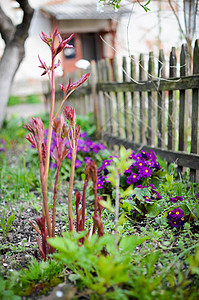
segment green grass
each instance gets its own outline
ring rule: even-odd
[[[29,95],[27,96],[22,97],[16,96],[11,96],[9,97],[8,106],[11,106],[23,104],[36,104],[41,103],[41,99],[40,96],[36,95]]]

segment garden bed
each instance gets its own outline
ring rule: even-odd
[[[103,197],[104,202],[101,219],[103,224],[104,236],[98,237],[97,232],[80,247],[78,243],[85,234],[75,234],[71,236],[68,232],[67,192],[69,175],[67,157],[60,177],[57,198],[56,239],[52,242],[57,250],[53,258],[43,262],[36,240],[37,233],[31,225],[30,221],[36,225],[35,219],[42,215],[41,194],[39,183],[39,172],[36,151],[27,145],[24,151],[24,138],[25,130],[21,128],[24,123],[12,126],[9,122],[1,133],[1,171],[1,234],[0,238],[1,266],[1,282],[0,295],[2,299],[139,299],[197,299],[199,295],[199,252],[198,241],[199,233],[198,210],[198,202],[199,186],[188,181],[186,177],[178,179],[175,172],[175,165],[171,165],[167,171],[166,163],[156,158],[155,153],[130,153],[123,149],[118,160],[118,155],[113,155],[99,143],[94,143],[86,134],[82,134],[76,168],[77,174],[74,185],[74,192],[83,190],[85,161],[90,156],[97,161],[98,169],[98,195]],[[120,179],[119,221],[115,235],[116,224],[114,211],[116,198],[114,183],[115,170],[122,167],[127,158],[132,160],[125,168]],[[92,229],[94,206],[94,195],[92,189],[92,181],[87,186],[85,231]],[[52,184],[56,169],[52,165],[49,182],[49,190],[50,208],[52,203],[53,186]],[[71,248],[64,248],[63,240],[65,244],[70,242]],[[16,138],[9,139],[10,133],[14,134]],[[153,162],[157,165],[150,166],[149,162]],[[139,169],[144,162],[143,170]]]

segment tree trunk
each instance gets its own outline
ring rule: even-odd
[[[22,8],[23,14],[23,19],[21,24],[14,26],[11,20],[4,12],[0,5],[0,33],[6,44],[4,52],[0,62],[0,123],[0,129],[2,126],[5,114],[6,107],[8,102],[11,87],[16,71],[17,71],[24,56],[24,45],[25,41],[28,36],[29,27],[33,16],[34,10],[30,6],[27,0],[16,0],[20,5],[21,10]]]
[[[16,72],[17,71],[22,60],[24,55],[24,48],[21,44],[21,46],[14,44],[9,44],[11,45],[7,46],[5,50],[2,58],[0,62],[0,100],[1,104],[0,115],[0,128],[2,127],[8,100],[9,98],[11,86]]]

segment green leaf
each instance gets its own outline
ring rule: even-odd
[[[77,280],[81,278],[82,277],[78,274],[70,274],[68,277],[68,278],[71,282],[75,282]]]
[[[155,217],[161,212],[162,208],[161,206],[156,203],[153,204],[148,207],[147,208],[148,213],[147,214],[148,217]]]
[[[134,190],[135,196],[136,194],[137,199],[142,201],[144,196],[148,196],[150,199],[151,195],[148,189],[146,188],[135,188]]]
[[[141,239],[137,236],[133,235],[129,236],[126,236],[122,237],[122,238],[119,244],[119,249],[120,247],[123,251],[127,251],[130,252],[134,251],[134,250],[138,244],[138,241]]]
[[[134,194],[134,191],[132,185],[131,185],[125,190],[123,190],[120,194],[122,199],[123,198],[130,196]]]
[[[115,210],[113,206],[112,205],[111,200],[109,194],[107,197],[107,201],[103,200],[100,200],[99,202],[103,207],[107,209],[113,213],[115,212]]]
[[[15,219],[15,215],[13,214],[8,218],[7,222],[6,231],[9,231],[9,227],[10,228],[12,224]]]

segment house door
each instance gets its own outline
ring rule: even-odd
[[[100,52],[98,38],[98,34],[96,33],[82,33],[81,36],[82,45],[83,59],[85,59],[89,61],[94,60],[96,60],[100,59]]]

